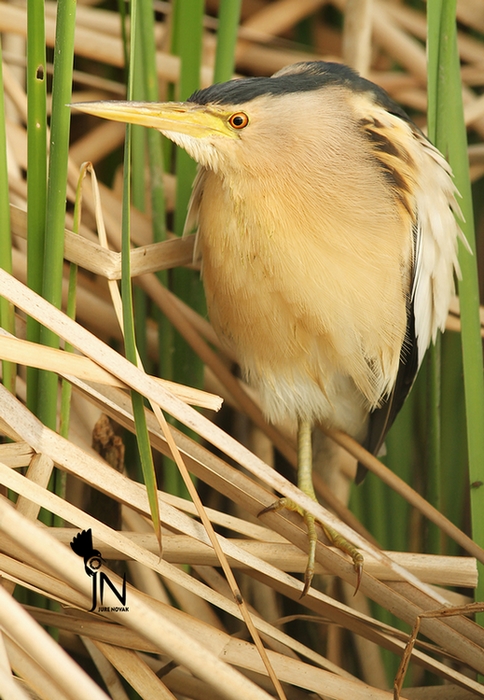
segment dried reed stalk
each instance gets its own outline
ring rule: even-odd
[[[441,557],[380,551],[341,501],[325,495],[337,515],[302,496],[294,486],[206,416],[191,409],[187,402],[217,410],[220,401],[209,393],[164,383],[129,364],[105,342],[122,340],[106,282],[120,279],[121,198],[118,191],[99,185],[109,249],[99,244],[95,226],[96,202],[88,187],[83,194],[84,216],[79,236],[72,233],[72,218],[66,218],[65,260],[79,266],[77,323],[44,302],[26,288],[26,135],[27,96],[17,71],[26,58],[9,47],[4,52],[4,80],[9,102],[10,181],[14,279],[0,271],[0,292],[19,309],[17,338],[0,335],[0,358],[50,370],[69,378],[74,388],[70,440],[45,428],[22,404],[26,391],[22,373],[17,380],[18,400],[0,387],[0,430],[15,442],[0,446],[0,484],[19,496],[15,508],[2,496],[0,500],[0,569],[4,584],[0,609],[0,687],[18,689],[9,675],[10,667],[42,698],[107,697],[63,650],[92,659],[112,697],[123,697],[119,674],[143,697],[269,698],[273,690],[255,646],[232,632],[243,630],[240,610],[217,570],[218,560],[191,501],[159,491],[165,550],[160,560],[148,524],[149,512],[145,488],[92,453],[92,427],[101,411],[131,432],[135,429],[126,387],[134,388],[197,433],[203,445],[172,428],[171,434],[189,471],[215,495],[205,511],[217,533],[217,541],[252,604],[252,618],[287,697],[391,698],[391,679],[383,690],[381,648],[403,655],[409,637],[394,624],[378,622],[367,602],[372,599],[412,627],[418,618],[428,642],[417,642],[411,656],[415,669],[428,669],[449,684],[446,689],[484,698],[483,688],[468,672],[484,673],[484,632],[467,617],[426,617],[427,610],[466,602],[443,586],[475,587],[476,561],[469,557]],[[235,70],[267,75],[294,61],[321,58],[349,61],[410,109],[426,110],[425,16],[403,4],[376,0],[364,3],[363,19],[354,19],[362,4],[337,0],[333,5],[348,13],[344,44],[341,29],[325,18],[329,3],[322,0],[256,0],[244,3]],[[210,325],[159,283],[154,272],[192,264],[193,238],[152,243],[150,215],[133,210],[131,267],[137,283],[189,341],[207,364],[207,377],[244,421],[248,415],[273,444],[294,464],[295,456],[290,426],[278,430],[266,425],[254,395],[231,371],[232,359],[223,353]],[[305,569],[305,529],[293,514],[271,513],[256,521],[257,513],[273,499],[273,491],[287,495],[350,538],[366,553],[365,573],[357,599],[330,595],[330,581],[339,576],[350,588],[354,581],[352,566],[341,553],[319,543],[317,550],[319,584],[300,602],[301,581],[294,574]],[[130,612],[89,613],[92,589],[81,560],[68,548],[75,531],[92,528],[95,546],[107,561],[127,561],[130,581],[127,594]],[[484,83],[484,44],[473,35],[484,27],[470,0],[458,4],[467,124],[479,140],[484,132],[484,104],[474,88]],[[119,16],[86,4],[77,9],[76,54],[100,66],[123,67],[123,54]],[[72,147],[68,175],[68,200],[74,201],[80,163],[88,157],[96,163],[122,143],[123,129],[116,124],[91,125]],[[166,51],[170,20],[169,6],[164,5],[156,27],[158,75],[162,88],[179,80],[179,59]],[[30,346],[24,339],[23,314],[32,315],[76,347],[80,354]],[[123,96],[123,86],[105,75],[91,75],[85,68],[76,73],[79,89],[72,101]],[[110,527],[81,508],[87,488],[106,494],[122,510],[125,530]],[[26,37],[26,8],[0,2],[0,32],[5,36]],[[60,612],[19,605],[7,593],[19,585],[60,603]],[[300,639],[288,620],[276,620],[287,604],[307,627],[324,629],[324,643],[313,646],[311,633]],[[159,456],[172,454],[152,411],[145,411],[152,448]],[[63,499],[47,490],[53,465],[66,474],[73,498]],[[313,16],[314,47],[310,55],[295,40],[298,23]],[[214,42],[207,20],[202,85],[212,82]],[[333,642],[343,628],[357,640],[352,664],[345,667],[344,642]],[[41,527],[38,516],[41,506],[66,521],[66,529]],[[470,147],[472,174],[477,179],[484,172],[482,143]],[[55,2],[46,2],[46,42],[54,45]],[[158,337],[154,319],[148,319],[147,353],[154,358]],[[483,553],[456,527],[449,531],[478,558]],[[173,212],[175,183],[172,175],[165,175],[166,205]],[[47,638],[40,624],[59,628],[59,643]],[[459,329],[457,301],[448,320],[451,328]],[[121,583],[114,571],[103,569],[114,583]],[[218,2],[206,2],[216,15]],[[16,697],[26,696],[21,686]]]

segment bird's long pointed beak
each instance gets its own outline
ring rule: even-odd
[[[110,101],[74,103],[72,107],[85,113],[115,121],[134,124],[158,129],[163,132],[174,132],[195,137],[200,137],[213,133],[224,133],[220,120],[212,111],[195,104],[179,102],[160,103],[150,102]]]

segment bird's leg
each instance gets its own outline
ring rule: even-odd
[[[298,424],[297,439],[297,447],[298,461],[297,476],[298,486],[301,491],[317,502],[317,498],[314,489],[312,477],[312,448],[311,435],[312,437],[311,425],[309,421],[300,420]],[[310,587],[314,573],[317,538],[315,523],[315,516],[304,510],[298,509],[304,520],[307,528],[309,545],[308,554],[308,561],[304,577],[304,587],[301,596],[302,598],[306,594]]]
[[[301,491],[317,502],[317,498],[314,489],[312,475],[312,459],[311,426],[309,421],[300,420],[298,426],[297,440],[298,464],[297,476],[298,486]],[[296,504],[291,499],[281,498],[261,511],[260,515],[272,510],[278,510],[285,508],[299,513],[303,518],[307,526],[309,544],[308,555],[308,562],[304,577],[304,585],[301,597],[307,594],[310,587],[314,573],[317,538],[317,534],[315,525],[316,519],[313,515]],[[332,527],[319,521],[318,520],[331,544],[347,554],[352,558],[357,577],[355,594],[358,590],[360,583],[363,565],[363,556],[358,550]]]
[[[314,489],[312,475],[312,458],[311,425],[308,421],[300,420],[298,427],[298,488],[317,502],[317,498]],[[322,527],[326,536],[334,546],[347,554],[352,558],[357,578],[355,593],[357,592],[360,584],[363,565],[363,556],[356,547],[333,528],[328,525],[318,521]],[[306,594],[310,586],[314,574],[315,554],[317,539],[314,516],[304,510],[302,514],[308,530],[309,546],[308,563],[305,575],[305,583],[302,596]]]

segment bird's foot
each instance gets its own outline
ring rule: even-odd
[[[287,498],[281,498],[259,512],[259,516],[271,511],[276,511],[286,508],[291,511],[296,512],[303,518],[307,528],[309,545],[308,554],[308,561],[304,576],[304,585],[300,598],[304,597],[307,593],[311,585],[314,574],[315,566],[316,545],[318,539],[315,524],[317,520],[322,527],[325,534],[333,546],[339,549],[350,556],[352,560],[357,579],[355,589],[355,596],[358,591],[360,584],[362,575],[364,558],[356,547],[334,529],[318,520],[310,513],[299,506],[294,502]]]
[[[360,551],[350,542],[333,528],[330,526],[321,523],[326,536],[335,547],[346,554],[352,559],[354,568],[356,575],[356,582],[354,594],[355,596],[358,591],[360,586],[363,570],[364,558]]]

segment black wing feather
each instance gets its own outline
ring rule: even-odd
[[[384,403],[370,414],[368,431],[366,439],[362,444],[371,454],[377,454],[381,447],[389,430],[402,407],[414,382],[419,366],[418,348],[415,333],[415,323],[413,301],[409,300],[407,304],[407,323],[405,340],[401,350],[399,370],[393,389]],[[367,470],[363,464],[359,462],[355,481],[358,485],[365,477]]]

